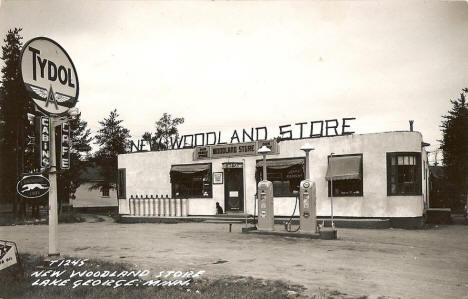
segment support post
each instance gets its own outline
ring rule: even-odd
[[[50,126],[49,130],[50,146],[50,161],[49,180],[50,184],[49,195],[49,247],[48,256],[57,256],[61,254],[58,251],[58,240],[57,236],[58,232],[58,215],[57,192],[57,174],[56,176],[57,169],[56,165],[55,134],[55,128],[58,124],[58,118],[54,117],[50,117]]]
[[[330,198],[331,202],[331,226],[333,230],[335,228],[333,214],[333,177],[330,178],[331,182],[330,184],[331,186],[330,194],[331,196]],[[330,154],[330,159],[333,159],[334,152]]]

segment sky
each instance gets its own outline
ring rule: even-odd
[[[409,128],[408,120],[414,120],[414,128],[422,133],[424,140],[432,145],[427,148],[431,152],[439,148],[441,116],[451,109],[450,100],[458,98],[462,88],[468,87],[468,2],[404,1],[183,1],[174,2],[160,1],[2,1],[0,8],[0,35],[5,36],[9,28],[22,27],[23,42],[38,36],[46,36],[58,42],[68,53],[77,69],[80,87],[78,107],[93,133],[99,128],[98,121],[108,116],[115,107],[135,141],[146,131],[154,132],[156,122],[165,111],[175,117],[185,117],[185,123],[179,127],[181,135],[221,130],[229,135],[236,129],[267,126],[273,138],[280,125],[355,116],[350,129],[358,134],[404,130]]]

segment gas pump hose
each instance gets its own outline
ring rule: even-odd
[[[253,219],[253,223],[256,228],[257,226],[255,220],[257,219],[255,218],[256,212],[256,205],[257,197],[257,193],[255,193],[254,198],[254,208]]]
[[[291,222],[296,210],[298,201],[299,201],[299,195],[297,195],[296,198],[294,209],[292,214],[289,220],[285,223],[285,227],[286,231],[291,232],[297,232],[300,228],[300,223],[297,229],[293,231],[293,230],[288,229],[288,226]]]

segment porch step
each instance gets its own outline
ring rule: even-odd
[[[239,223],[245,223],[245,218],[244,221],[237,219],[231,219],[233,220],[225,219],[218,219],[220,220],[215,219],[212,219],[203,221],[205,223],[217,223],[222,224]],[[249,220],[248,222],[250,222]]]

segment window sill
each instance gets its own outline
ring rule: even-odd
[[[198,196],[192,196],[188,197],[172,197],[175,199],[211,199],[214,197],[210,196],[208,197]]]
[[[360,195],[334,195],[333,194],[333,198],[342,197],[364,197],[364,195],[362,194],[358,194]],[[329,195],[328,198],[331,198],[332,196]]]
[[[388,194],[386,195],[390,197],[395,196],[420,196],[423,194],[421,193],[405,193],[401,194]]]

